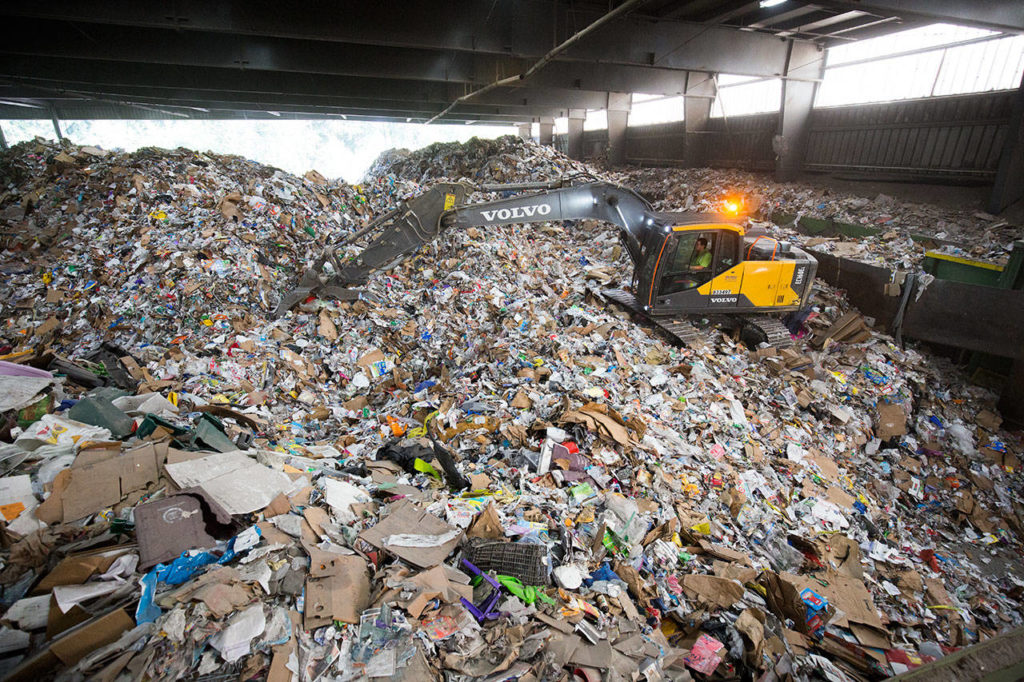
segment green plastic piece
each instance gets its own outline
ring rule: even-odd
[[[538,599],[547,604],[554,605],[556,601],[550,597],[537,587],[524,585],[521,580],[512,576],[502,575],[496,575],[495,579],[512,594],[528,605],[534,604]]]
[[[114,406],[110,399],[99,396],[89,396],[80,400],[68,411],[67,416],[71,419],[90,425],[106,428],[110,431],[113,438],[120,440],[125,438],[131,434],[134,424],[133,419],[120,409]]]
[[[223,425],[219,419],[212,415],[204,413],[197,421],[194,439],[195,446],[208,448],[221,452],[230,452],[238,449],[235,443],[226,435]]]
[[[419,458],[414,458],[414,468],[419,472],[428,474],[438,480],[442,480],[442,475],[429,463]]]

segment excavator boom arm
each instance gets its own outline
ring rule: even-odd
[[[451,213],[444,216],[441,220],[457,228],[482,227],[510,224],[581,219],[592,219],[617,224],[634,263],[638,262],[643,231],[648,224],[651,208],[645,200],[633,191],[610,183],[595,182],[532,194],[518,196],[496,201],[458,207]]]

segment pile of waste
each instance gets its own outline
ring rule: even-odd
[[[613,227],[588,221],[450,231],[395,268],[369,278],[370,301],[308,300],[279,319],[270,312],[320,249],[442,178],[480,182],[533,181],[588,169],[547,148],[506,138],[385,155],[361,187],[329,181],[313,171],[300,178],[238,157],[149,149],[131,154],[37,142],[19,144],[0,159],[0,260],[3,326],[0,335],[0,668],[7,679],[476,680],[637,680],[788,679],[877,680],[1023,625],[1021,436],[1003,429],[992,392],[969,384],[954,366],[874,331],[838,292],[819,282],[813,310],[792,321],[793,348],[751,350],[719,330],[694,347],[677,347],[595,294],[607,280],[629,279],[629,264]]]
[[[564,177],[594,173],[593,169],[558,152],[552,147],[533,144],[511,135],[494,139],[474,138],[465,143],[437,143],[418,150],[391,150],[384,153],[372,164],[367,174],[370,179],[392,178],[423,183],[437,182],[441,177],[455,181],[463,180],[479,184],[495,184],[530,181],[555,180]]]

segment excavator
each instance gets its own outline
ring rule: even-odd
[[[709,213],[658,212],[635,191],[612,183],[573,176],[549,182],[498,184],[440,183],[421,194],[404,201],[363,228],[326,247],[302,277],[297,287],[283,296],[275,312],[278,316],[312,296],[331,297],[347,302],[367,295],[356,287],[364,285],[372,272],[393,267],[448,229],[489,228],[506,224],[593,219],[617,225],[620,238],[634,265],[630,286],[598,292],[603,298],[645,318],[680,344],[699,343],[709,323],[739,331],[740,337],[751,349],[766,344],[781,348],[791,345],[792,339],[779,314],[799,310],[809,303],[818,262],[803,250],[763,234],[746,233],[738,219]],[[507,198],[481,203],[465,203],[472,191],[501,194]]]

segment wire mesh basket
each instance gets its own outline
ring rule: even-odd
[[[516,543],[500,541],[474,540],[463,549],[463,557],[482,570],[515,577],[527,585],[543,586],[549,583],[549,565],[548,550],[545,545],[529,543]]]

